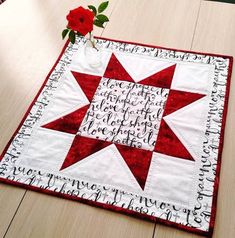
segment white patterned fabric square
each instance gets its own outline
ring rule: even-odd
[[[169,90],[164,88],[160,88],[138,84],[130,82],[120,81],[106,78],[102,78],[89,108],[79,129],[79,133],[84,136],[103,140],[125,145],[139,148],[153,151],[160,126],[160,124]]]

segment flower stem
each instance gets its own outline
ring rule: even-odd
[[[98,51],[99,51],[95,44],[95,40],[92,40],[92,35],[90,31],[89,34],[89,39],[92,45],[92,47]]]

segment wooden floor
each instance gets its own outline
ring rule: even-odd
[[[0,6],[0,150],[3,149],[56,59],[64,43],[59,36],[66,23],[65,17],[69,9],[73,8],[80,4],[86,5],[92,3],[97,4],[101,1],[53,0],[8,0]],[[110,20],[105,30],[96,30],[96,34],[106,37],[152,44],[181,49],[226,54],[235,56],[235,5],[210,1],[192,0],[111,0],[108,12]],[[0,237],[15,238],[21,238],[34,237],[39,238],[50,237],[113,238],[117,237],[126,238],[180,238],[199,237],[169,227],[140,220],[101,209],[92,207],[75,202],[61,199],[11,186],[0,184]],[[215,238],[233,238],[235,233],[235,122],[235,70],[234,72],[232,82],[227,123],[218,202],[218,210],[214,235]]]

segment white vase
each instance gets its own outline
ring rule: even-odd
[[[101,60],[101,49],[99,49],[96,43],[96,39],[94,38],[92,33],[89,33],[89,36],[86,41],[84,48],[84,52],[85,58],[89,66],[96,68],[96,67],[100,67],[102,63]]]

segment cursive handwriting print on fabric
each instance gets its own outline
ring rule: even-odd
[[[161,88],[124,81],[120,81],[106,78],[102,78],[88,111],[83,121],[78,133],[85,136],[130,146],[148,150],[153,150],[156,142],[156,138],[159,130],[161,120],[169,90],[164,88]]]

